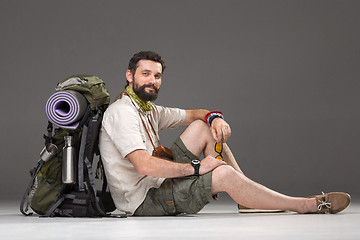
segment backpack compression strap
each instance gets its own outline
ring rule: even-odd
[[[28,216],[33,214],[32,212],[30,213],[25,213],[28,211],[29,205],[28,198],[30,191],[30,190],[34,183],[36,177],[39,171],[44,163],[43,159],[42,161],[41,159],[38,163],[37,167],[36,167],[29,184],[23,196],[20,206],[20,210],[23,215]],[[25,206],[25,210],[24,208]]]

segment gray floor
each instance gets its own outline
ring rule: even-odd
[[[198,215],[183,215],[175,217],[129,217],[125,219],[99,218],[94,219],[86,218],[40,218],[36,216],[25,217],[20,214],[17,202],[0,202],[0,239],[74,239],[78,240],[85,239],[200,239],[328,239],[360,239],[360,202],[354,202],[342,213],[334,215],[324,215],[308,214],[302,215],[289,212],[285,213],[239,214],[235,205],[225,197],[220,201],[207,205]]]

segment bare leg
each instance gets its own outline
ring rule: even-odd
[[[221,166],[215,169],[212,176],[212,192],[214,195],[220,192],[227,192],[233,200],[240,204],[251,208],[272,210],[275,209],[294,211],[301,213],[310,212],[316,212],[316,202],[315,198],[307,199],[309,198],[292,197],[276,192],[257,183],[248,178],[243,174],[227,144],[224,144],[223,156],[224,160],[230,165]],[[212,136],[208,126],[203,122],[199,120],[192,123],[189,126],[180,137],[189,151],[198,157],[203,152],[205,156],[211,155],[215,157],[217,154],[214,149],[215,141]]]
[[[228,193],[233,200],[240,204],[251,208],[272,210],[275,209],[293,211],[301,213],[311,212],[315,212],[317,211],[315,198],[311,198],[291,197],[274,191],[266,187],[255,182],[228,166],[224,165],[217,168],[213,171],[212,180],[212,193],[215,194],[224,191]]]
[[[223,145],[223,152],[222,154],[225,162],[231,166],[236,170],[241,173],[244,174],[234,157],[231,150],[230,150],[229,146],[225,143]]]
[[[190,151],[195,155],[200,157],[201,152],[206,156],[210,155],[215,157],[217,154],[214,149],[215,144],[215,140],[213,138],[209,128],[203,121],[199,120],[190,124],[188,128],[184,131],[180,137],[189,151]],[[223,145],[223,152],[222,154],[225,162],[241,173],[243,173],[233,155],[230,149],[225,142]]]

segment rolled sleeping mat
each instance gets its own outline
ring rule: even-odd
[[[54,124],[60,127],[68,129],[76,129],[78,126],[80,121],[84,115],[87,109],[88,103],[85,97],[80,93],[75,91],[69,90],[65,90],[63,91],[59,91],[50,96],[46,104],[46,114],[49,120]]]

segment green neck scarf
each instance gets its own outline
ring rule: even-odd
[[[136,94],[130,86],[127,86],[126,89],[126,91],[131,98],[135,101],[144,112],[153,110],[152,109],[152,106],[150,101],[144,102],[146,101],[141,100]]]

